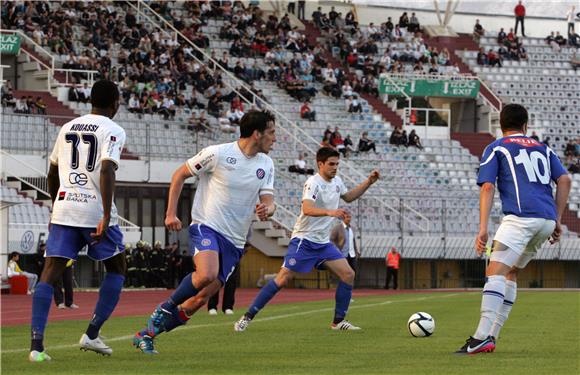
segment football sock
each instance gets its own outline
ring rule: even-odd
[[[517,293],[517,283],[511,280],[507,280],[504,300],[498,312],[496,319],[493,324],[491,332],[491,336],[498,338],[500,331],[508,318],[516,299]]]
[[[337,287],[335,295],[335,313],[333,323],[336,324],[343,320],[347,313],[350,302],[352,295],[353,286],[340,281]]]
[[[124,281],[124,276],[116,273],[106,273],[106,274],[99,291],[99,298],[95,308],[93,317],[86,331],[87,336],[92,340],[98,337],[99,331],[104,323],[110,316],[114,310],[119,300]]]
[[[39,282],[36,287],[33,297],[32,308],[31,331],[31,351],[35,350],[40,352],[44,351],[43,342],[43,337],[52,300],[54,288],[50,284],[43,282]]]
[[[175,309],[176,307],[190,298],[198,294],[199,292],[193,284],[192,279],[192,272],[184,277],[179,285],[169,299],[161,305],[162,308],[170,311]]]
[[[481,309],[481,318],[477,329],[473,337],[482,341],[490,335],[492,326],[496,319],[498,312],[504,301],[506,286],[506,280],[505,276],[497,275],[489,276],[483,290]]]
[[[262,288],[252,304],[245,315],[252,320],[256,314],[274,297],[277,292],[282,289],[273,281],[275,280],[271,280]]]

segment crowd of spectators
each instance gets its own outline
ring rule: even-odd
[[[575,139],[570,139],[566,145],[564,153],[565,159],[565,163],[570,173],[577,174],[575,173],[580,173],[580,138]]]
[[[31,114],[46,115],[47,105],[43,98],[41,96],[37,96],[35,100],[32,95],[23,95],[19,98],[14,96],[11,83],[8,79],[1,87],[0,92],[1,103],[2,107],[12,108],[13,112],[19,114]]]
[[[497,48],[489,48],[486,52],[483,47],[480,48],[477,55],[477,65],[485,65],[502,67],[502,62],[505,60],[519,61],[528,59],[528,53],[523,43],[523,39],[517,36],[512,27],[507,34],[503,28],[500,28],[496,39],[498,46]],[[477,18],[473,33],[474,39],[479,43],[480,38],[485,35],[485,30]]]

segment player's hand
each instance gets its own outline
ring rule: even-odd
[[[265,204],[261,203],[257,203],[259,204],[256,204],[255,212],[258,217],[260,221],[264,221],[268,220],[268,208]]]
[[[377,170],[373,170],[369,176],[368,178],[369,182],[371,185],[375,183],[380,177],[379,171]]]
[[[555,228],[551,236],[550,241],[551,244],[554,244],[560,241],[561,233],[562,235],[562,230],[561,223],[558,221],[557,220]]]
[[[165,225],[168,230],[177,232],[181,230],[182,228],[182,223],[177,216],[173,215],[175,216],[166,216],[165,221]]]
[[[91,237],[97,242],[101,240],[106,234],[107,228],[108,230],[110,218],[106,217],[103,217],[98,224],[95,232],[90,234]]]
[[[487,231],[483,232],[484,231],[480,231],[476,238],[475,243],[475,248],[478,255],[479,256],[480,256],[485,253],[488,239],[488,235]]]
[[[335,217],[341,220],[343,220],[350,215],[347,210],[343,209],[337,209],[335,210],[330,210],[328,216]]]

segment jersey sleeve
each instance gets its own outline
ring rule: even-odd
[[[105,133],[102,140],[101,151],[101,160],[109,160],[113,162],[118,166],[120,161],[121,154],[125,143],[126,137],[125,131],[121,127],[116,127]]]
[[[550,149],[548,151],[549,158],[551,179],[555,182],[561,176],[568,173],[567,171],[561,162],[558,156]]]
[[[218,163],[218,151],[219,151],[217,146],[209,146],[200,151],[197,155],[189,159],[185,163],[192,175],[196,176],[202,173],[210,173],[214,171]]]
[[[480,165],[477,183],[480,186],[487,182],[494,184],[496,183],[497,178],[499,170],[499,164],[498,157],[495,152],[492,146],[490,144],[484,151]]]
[[[263,183],[260,189],[259,194],[260,195],[273,195],[274,193],[274,173],[275,175],[274,167],[273,163],[271,159],[269,159],[269,166],[267,174],[266,172],[266,176],[263,180]]]
[[[60,130],[56,140],[51,154],[49,158],[50,163],[54,165],[58,165],[58,158],[60,150],[61,137],[61,133],[63,132],[66,125],[65,125]]]
[[[302,201],[307,200],[316,201],[316,200],[318,196],[320,187],[316,180],[313,178],[309,178],[305,183],[303,191],[302,200]]]
[[[342,179],[340,179],[338,180],[338,184],[340,191],[340,195],[341,197],[348,192],[348,190]]]

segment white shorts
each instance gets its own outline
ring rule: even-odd
[[[495,235],[494,240],[503,244],[509,248],[503,251],[493,250],[490,260],[503,263],[510,267],[523,268],[536,256],[537,252],[554,231],[556,225],[555,221],[541,218],[524,218],[513,215],[508,215],[503,218],[501,225]]]

